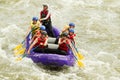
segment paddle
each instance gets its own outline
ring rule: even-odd
[[[80,62],[74,54],[73,54],[76,60],[79,67],[84,67],[84,65],[81,61]]]
[[[79,67],[84,67],[84,64],[80,61],[81,60],[74,55],[75,52],[72,46],[71,45],[70,43],[70,48],[71,48],[73,52],[73,56],[75,57],[75,61],[76,60]],[[69,45],[68,46],[69,48]]]
[[[21,43],[14,48],[12,49],[15,51],[21,50],[19,49],[22,48],[26,39],[26,37],[32,32],[30,31],[29,33]]]
[[[16,58],[16,61],[20,61],[25,57],[28,55],[25,53],[20,57]]]
[[[22,48],[23,44],[25,41],[24,39],[21,43],[14,48],[13,47],[14,52],[16,50],[20,50],[18,49]]]
[[[15,57],[16,56],[20,54],[22,55],[22,53],[23,55],[26,49],[24,48],[23,48],[17,52],[14,53]]]
[[[36,30],[36,28],[34,28],[28,33],[27,31],[28,34],[22,42],[14,48],[13,47],[14,52],[18,52],[17,53],[13,53],[17,56],[19,53],[20,55],[22,51],[24,54],[25,48],[23,48],[24,43],[28,35],[30,35],[33,30]],[[22,47],[23,50],[21,50]]]
[[[25,53],[21,54],[23,55],[17,58],[16,57],[16,61],[20,61],[25,57],[28,55],[28,54],[24,52]],[[39,47],[41,45],[39,45],[37,46],[30,51],[32,51]],[[25,50],[26,50],[26,49],[25,48]]]
[[[75,45],[73,41],[71,41],[72,45],[74,48],[76,52],[76,56],[81,60],[85,58],[84,57],[78,50]]]

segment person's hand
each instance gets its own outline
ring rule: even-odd
[[[40,23],[42,20],[43,19],[39,19]]]
[[[30,54],[30,50],[28,50],[27,53]]]
[[[41,22],[41,19],[38,20]]]
[[[44,46],[47,46],[47,44],[44,44]]]
[[[66,40],[64,40],[63,43],[66,43]]]
[[[43,43],[40,43],[40,45],[43,45]]]

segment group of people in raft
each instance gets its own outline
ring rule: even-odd
[[[32,32],[32,40],[31,38],[30,44],[31,44],[27,52],[29,55],[30,53],[30,52],[33,48],[33,51],[37,52],[48,53],[55,53],[63,55],[67,55],[69,48],[70,47],[68,47],[71,42],[73,42],[75,44],[74,38],[76,35],[74,32],[75,24],[73,23],[69,23],[67,27],[66,25],[65,27],[62,31],[59,37],[60,38],[57,38],[55,43],[58,44],[59,48],[58,46],[58,49],[50,49],[46,48],[48,47],[48,36],[52,37],[56,37],[55,36],[52,29],[51,19],[51,15],[49,11],[48,10],[48,5],[44,4],[43,6],[43,10],[40,13],[40,19],[37,18],[39,17],[33,17],[32,20],[31,24],[30,29]]]

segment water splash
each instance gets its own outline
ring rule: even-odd
[[[64,0],[58,1],[52,0],[54,1],[48,0],[11,0],[13,1],[7,0],[1,0],[0,3],[0,16],[1,14],[0,21],[1,19],[0,26],[0,62],[1,60],[0,67],[0,79],[9,80],[57,80],[55,79],[62,80],[119,80],[120,78],[120,56],[119,52],[120,46],[119,48],[120,42],[119,43],[120,38],[120,23],[120,19],[119,17],[120,11],[118,7],[120,7],[120,1],[118,0],[70,0],[68,1]],[[38,16],[39,18],[39,13],[42,8],[42,3],[46,3],[50,6],[49,8],[52,14],[52,19],[53,25],[54,25],[61,29],[67,24],[70,22],[75,22],[76,26],[77,38],[76,36],[77,47],[80,52],[85,56],[85,60],[82,61],[85,63],[85,68],[81,69],[76,65],[73,67],[67,68],[57,71],[50,70],[42,67],[44,66],[42,65],[39,66],[35,64],[29,59],[27,58],[22,59],[24,60],[16,63],[15,59],[13,55],[12,48],[13,48],[24,39],[25,33],[33,16]]]

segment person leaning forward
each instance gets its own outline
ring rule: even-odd
[[[44,53],[45,48],[47,48],[48,42],[48,38],[47,33],[48,32],[44,31],[40,33],[42,34],[38,36],[33,42],[30,46],[27,52],[29,55],[32,48],[33,50],[34,51],[40,53],[40,52]]]

